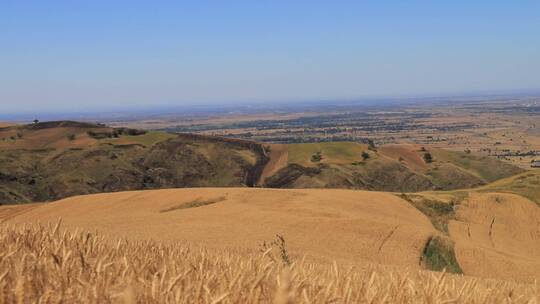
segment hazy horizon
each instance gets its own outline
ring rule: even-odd
[[[1,1],[0,6],[0,100],[3,113],[31,113],[91,111],[111,111],[170,106],[294,103],[320,100],[335,101],[393,97],[449,96],[479,92],[503,93],[540,92],[540,4],[534,1],[495,3],[488,1],[437,3],[425,1],[349,2],[336,3],[313,1],[284,2],[280,1],[219,3],[196,1],[150,3],[133,1],[54,2],[26,1]]]

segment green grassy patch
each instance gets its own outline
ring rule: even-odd
[[[170,133],[159,131],[150,131],[146,133],[141,135],[123,135],[117,138],[109,138],[100,141],[103,143],[110,143],[116,145],[129,145],[138,144],[143,145],[147,147],[150,147],[159,142],[165,141],[165,140],[177,137],[177,135]]]
[[[492,182],[502,178],[505,178],[523,172],[523,170],[515,166],[490,157],[477,155],[464,152],[439,149],[433,149],[431,152],[434,158],[437,162],[448,162],[465,170],[466,170],[487,182]]]
[[[468,197],[467,196],[466,192],[456,192],[455,198],[449,202],[445,202],[433,199],[426,198],[421,195],[407,194],[403,193],[397,196],[408,202],[428,217],[432,223],[435,229],[448,235],[448,221],[455,218],[455,206]]]
[[[527,198],[535,203],[540,207],[540,171],[536,170],[532,171],[529,171],[516,176],[504,179],[488,185],[478,190],[484,192],[503,192],[517,194]]]
[[[434,236],[428,240],[425,247],[421,258],[421,262],[424,267],[430,270],[437,271],[442,271],[444,270],[450,273],[463,273],[463,272],[455,256],[454,245],[452,241],[446,238],[443,238],[438,236]]]
[[[288,145],[288,159],[289,164],[297,164],[305,166],[314,166],[315,164],[312,160],[314,155],[320,155],[320,162],[330,164],[348,164],[362,160],[362,152],[367,151],[367,145],[351,142],[325,142],[323,143],[312,143],[292,144]]]

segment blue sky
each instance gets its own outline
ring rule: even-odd
[[[203,1],[22,1],[0,0],[0,103],[5,111],[18,112],[45,110],[111,109],[132,106],[267,102],[321,99],[350,99],[377,96],[439,95],[475,92],[540,89],[540,1]]]

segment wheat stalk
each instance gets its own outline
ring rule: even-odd
[[[0,226],[0,287],[0,303],[47,303],[51,302],[98,303],[343,303],[537,303],[540,298],[540,289],[537,282],[525,283],[497,281],[423,271],[414,271],[377,266],[373,266],[362,270],[341,266],[337,263],[323,264],[308,263],[305,258],[290,256],[286,249],[283,237],[277,240],[277,255],[272,255],[271,248],[263,247],[260,252],[234,253],[224,250],[210,250],[187,244],[168,244],[156,242],[130,242],[126,240],[107,240],[95,233],[64,230],[58,221],[55,225]]]

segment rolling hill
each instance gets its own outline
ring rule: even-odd
[[[479,191],[492,192],[501,192],[518,194],[527,198],[535,203],[540,206],[540,170],[531,170],[517,175],[502,179],[490,184],[480,188]]]
[[[482,157],[469,153],[419,147],[411,145],[391,145],[374,148],[364,144],[349,142],[336,142],[281,145],[269,145],[246,141],[190,134],[177,134],[121,128],[112,128],[99,124],[68,121],[54,121],[0,128],[0,203],[50,201],[75,195],[130,190],[189,187],[234,187],[257,186],[271,188],[337,188],[400,192],[414,192],[430,190],[449,190],[476,187],[523,172],[523,170],[492,158]],[[430,163],[423,158],[427,152],[432,156]]]
[[[257,252],[263,242],[272,240],[276,234],[283,235],[293,258],[324,264],[336,261],[343,265],[367,266],[371,264],[390,265],[412,269],[443,270],[481,277],[530,281],[537,279],[540,272],[540,228],[538,224],[540,208],[525,198],[513,194],[476,192],[431,192],[401,195],[387,193],[346,190],[308,189],[202,188],[150,190],[76,196],[52,203],[1,207],[0,220],[6,224],[42,223],[55,222],[61,217],[64,226],[71,229],[96,230],[109,238],[121,238],[134,241],[151,240],[167,243],[182,242],[230,252]]]
[[[334,259],[352,264],[359,262],[377,262],[419,268],[419,260],[425,243],[430,235],[436,232],[427,218],[406,202],[390,194],[341,190],[282,190],[239,188],[206,188],[202,189],[171,189],[113,193],[74,197],[36,207],[10,219],[8,223],[37,222],[54,222],[60,217],[66,227],[89,229],[98,228],[105,235],[141,240],[159,237],[159,241],[184,241],[216,248],[257,250],[262,241],[272,240],[276,233],[284,235],[292,252],[307,254],[312,258],[328,262]],[[198,202],[202,206],[181,207]],[[381,204],[379,199],[384,199],[385,203]]]
[[[5,203],[14,202],[49,201],[74,195],[140,189],[210,186],[236,186],[251,185],[255,183],[266,160],[259,145],[249,142],[191,135],[177,135],[161,132],[144,132],[136,130],[120,128],[114,129],[99,125],[63,121],[42,123],[0,129],[0,202]]]
[[[448,190],[477,187],[507,177],[523,172],[523,170],[516,167],[491,158],[478,156],[470,153],[430,148],[426,149],[422,147],[413,145],[388,145],[370,149],[367,145],[350,142],[331,142],[325,143],[291,144],[285,148],[281,147],[279,154],[272,157],[281,158],[277,165],[272,169],[273,174],[266,177],[262,183],[265,187],[284,188],[342,188],[400,192],[410,192],[430,190]],[[425,153],[433,157],[429,163],[424,158]],[[269,165],[273,163],[271,158]]]
[[[378,147],[352,142],[343,142],[277,145],[205,136],[134,130],[87,123],[61,121],[0,128],[0,203],[57,200],[47,203],[0,205],[0,244],[9,247],[6,254],[0,252],[0,265],[9,270],[0,277],[0,291],[7,288],[20,295],[23,288],[27,297],[39,298],[44,290],[53,295],[54,286],[77,277],[81,284],[65,284],[71,292],[86,299],[91,293],[98,303],[134,293],[148,301],[179,299],[181,294],[199,297],[205,283],[221,290],[220,294],[206,295],[204,302],[214,303],[233,294],[244,302],[257,302],[279,295],[289,276],[296,293],[290,298],[331,299],[330,293],[320,288],[321,280],[334,287],[333,297],[346,298],[356,294],[369,302],[374,297],[414,303],[452,301],[491,302],[503,299],[524,300],[537,292],[536,280],[540,279],[540,171],[526,171],[497,160],[468,153],[410,145],[389,145]],[[19,269],[39,267],[30,280],[21,275]],[[433,275],[432,271],[455,273],[445,284],[444,274]],[[114,291],[100,292],[98,286],[114,286]],[[62,221],[61,231],[49,224]],[[233,285],[243,280],[250,280],[247,286]],[[263,284],[267,290],[253,291]]]

